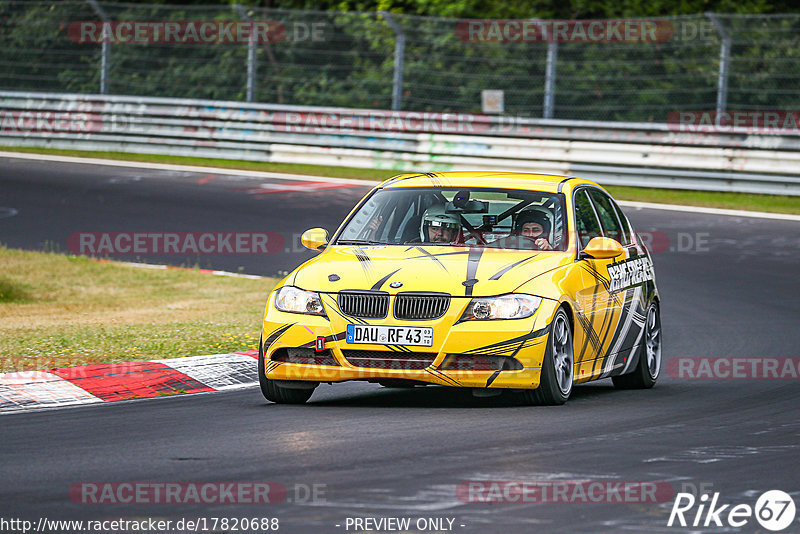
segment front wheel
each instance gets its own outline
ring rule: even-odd
[[[266,378],[265,363],[265,356],[262,341],[260,338],[259,343],[258,368],[259,383],[262,394],[266,400],[280,404],[303,404],[310,398],[314,391],[314,387],[300,389],[281,387],[276,381]]]
[[[645,324],[644,341],[640,348],[639,360],[636,367],[632,372],[612,377],[613,385],[619,389],[646,389],[654,386],[660,373],[661,361],[661,327],[659,309],[657,303],[653,302],[649,307]]]
[[[541,371],[541,378],[539,387],[533,390],[529,390],[522,392],[527,402],[540,405],[562,405],[567,401],[571,393],[573,385],[574,357],[572,328],[565,308],[560,308],[556,313],[552,322],[548,339]]]

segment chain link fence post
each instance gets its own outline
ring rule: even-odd
[[[556,79],[556,70],[558,46],[558,42],[554,40],[548,41],[547,52],[547,57],[545,77],[545,89],[543,111],[543,118],[548,119],[552,119],[554,115],[555,87]]]
[[[112,34],[110,26],[110,19],[96,0],[87,0],[87,2],[98,16],[103,22],[103,30],[100,35],[107,36],[102,39],[101,50],[100,90],[100,94],[108,94],[109,74],[110,50],[110,35]]]
[[[257,50],[257,36],[252,27],[249,35],[247,63],[246,102],[253,102],[254,98],[257,64],[256,54]],[[234,4],[233,7],[242,19],[251,22],[253,22],[243,6],[239,4]]]
[[[729,75],[729,68],[732,39],[731,33],[720,20],[716,13],[706,12],[704,15],[710,19],[715,29],[720,36],[721,40],[718,81],[717,88],[716,115],[716,121],[718,127],[725,111],[727,106],[728,83]]]
[[[383,17],[392,29],[395,35],[394,68],[392,98],[392,110],[396,111],[401,109],[402,101],[403,70],[404,66],[404,57],[406,37],[402,28],[389,12],[380,11],[381,16]]]

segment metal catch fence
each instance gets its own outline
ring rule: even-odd
[[[800,15],[705,15],[613,21],[465,20],[381,13],[295,11],[224,5],[186,6],[67,0],[59,2],[0,1],[0,17],[4,30],[0,36],[0,89],[241,101],[291,105],[427,111],[480,112],[485,97],[497,112],[518,117],[663,123],[678,111],[797,110],[800,102]]]

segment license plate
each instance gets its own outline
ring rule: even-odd
[[[346,342],[354,344],[380,344],[395,345],[424,346],[428,347],[432,346],[433,328],[429,327],[381,326],[375,325],[364,325],[348,324],[346,332]]]

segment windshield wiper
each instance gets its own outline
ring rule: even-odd
[[[410,241],[406,241],[402,243],[402,245],[425,246],[464,246],[463,244],[455,243],[449,241],[447,242],[430,242]]]
[[[386,243],[381,242],[377,241],[363,240],[337,240],[336,245],[385,245]]]

